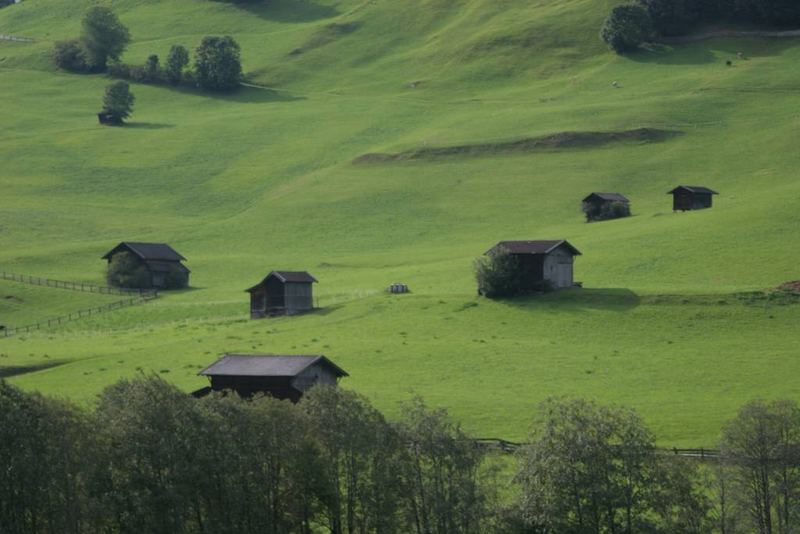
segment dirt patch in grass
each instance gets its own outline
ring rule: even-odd
[[[562,132],[545,136],[493,143],[485,143],[443,147],[428,147],[396,153],[371,153],[360,156],[353,161],[354,164],[379,163],[460,156],[481,156],[502,154],[523,153],[569,149],[593,148],[615,143],[631,142],[636,143],[649,143],[660,142],[682,134],[680,131],[644,128],[630,130],[602,132]]]
[[[326,45],[334,41],[339,38],[354,32],[363,24],[360,22],[348,22],[346,23],[332,23],[325,26],[319,30],[304,44],[300,47],[296,48],[289,52],[289,55],[299,55],[309,51]]]
[[[800,280],[786,282],[778,286],[776,289],[780,291],[787,291],[800,294]]]

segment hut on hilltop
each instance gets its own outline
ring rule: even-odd
[[[706,187],[698,186],[682,186],[677,187],[669,192],[673,197],[673,211],[683,211],[704,209],[712,207],[713,199],[713,195],[717,195],[718,193]]]
[[[272,271],[258,284],[246,290],[250,295],[250,312],[252,320],[274,315],[292,315],[313,309],[313,291],[312,284],[318,281],[306,271]]]
[[[336,386],[339,379],[350,375],[323,355],[281,355],[259,354],[225,354],[213,364],[201,371],[199,375],[208,377],[211,385],[193,392],[193,396],[202,397],[214,391],[232,391],[245,399],[257,394],[266,394],[278,399],[288,399],[293,402],[298,402],[304,393],[314,385],[321,384]]]

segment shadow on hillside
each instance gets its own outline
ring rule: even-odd
[[[288,102],[306,100],[306,96],[298,96],[282,91],[277,91],[272,89],[253,86],[242,86],[231,92],[215,92],[203,91],[196,88],[165,86],[165,88],[185,94],[238,103],[250,103],[259,104],[273,102]]]
[[[336,8],[329,6],[320,5],[312,1],[306,0],[271,0],[270,2],[248,5],[239,5],[240,9],[244,10],[256,16],[272,21],[290,23],[296,23],[311,22],[323,19],[335,17],[340,14]]]
[[[63,365],[70,362],[67,360],[63,360],[59,361],[54,361],[24,366],[4,366],[0,367],[0,379],[12,377],[27,374],[52,368]]]
[[[651,63],[677,65],[695,65],[716,63],[726,68],[725,61],[731,59],[734,68],[738,62],[752,58],[767,57],[780,54],[785,50],[796,46],[800,39],[752,38],[753,37],[736,38],[726,37],[685,44],[651,44],[648,49],[628,56],[632,61],[643,63]],[[743,60],[736,57],[739,53],[743,54]]]
[[[155,130],[159,129],[172,128],[176,126],[173,124],[158,123],[140,122],[130,122],[125,124],[125,128],[142,129],[146,129]]]
[[[512,306],[524,309],[557,308],[569,311],[576,311],[592,309],[614,311],[626,311],[636,308],[641,302],[640,296],[627,288],[603,288],[583,289],[577,288],[558,291],[545,294],[534,295],[512,299],[504,302]]]

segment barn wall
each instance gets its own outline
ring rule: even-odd
[[[540,290],[544,277],[543,257],[540,255],[517,255],[522,275],[522,290]]]
[[[281,281],[274,277],[270,277],[265,284],[267,303],[267,308],[282,308],[285,306],[284,289],[284,285]]]
[[[561,288],[572,287],[574,283],[573,272],[574,257],[571,253],[563,248],[558,248],[545,257],[544,264],[544,279],[551,283],[556,288]]]
[[[305,369],[294,379],[292,383],[295,388],[304,391],[317,384],[332,385],[337,385],[337,377],[327,368],[318,364],[315,364]]]
[[[285,295],[285,306],[288,312],[299,311],[304,311],[313,309],[313,304],[312,283],[287,283],[284,285]]]

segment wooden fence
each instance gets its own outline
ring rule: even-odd
[[[25,42],[29,43],[34,41],[34,39],[25,37],[17,36],[10,35],[0,34],[0,40],[16,42]]]
[[[0,279],[33,285],[93,293],[128,296],[133,295],[143,296],[148,295],[157,296],[157,291],[152,289],[135,289],[117,288],[106,286],[100,286],[78,282],[64,281],[11,273],[3,272],[0,272]]]
[[[717,460],[720,456],[720,451],[716,449],[700,448],[660,448],[656,451],[661,454],[678,456],[702,460]],[[512,454],[518,451],[522,447],[527,443],[514,442],[498,438],[477,438],[472,441],[478,446],[486,450],[508,454]]]
[[[127,307],[144,303],[150,300],[156,299],[159,295],[155,292],[151,292],[99,306],[80,310],[65,315],[18,327],[12,327],[0,326],[0,336],[5,337],[10,337],[17,334],[35,331],[98,314],[108,312]]]
[[[58,280],[11,273],[1,271],[0,279],[26,284],[91,293],[126,296],[127,298],[91,308],[79,310],[75,312],[23,326],[15,327],[0,325],[0,337],[9,337],[16,334],[31,332],[73,321],[86,317],[144,303],[150,300],[156,299],[159,295],[156,289],[129,289],[100,286],[84,283]]]

